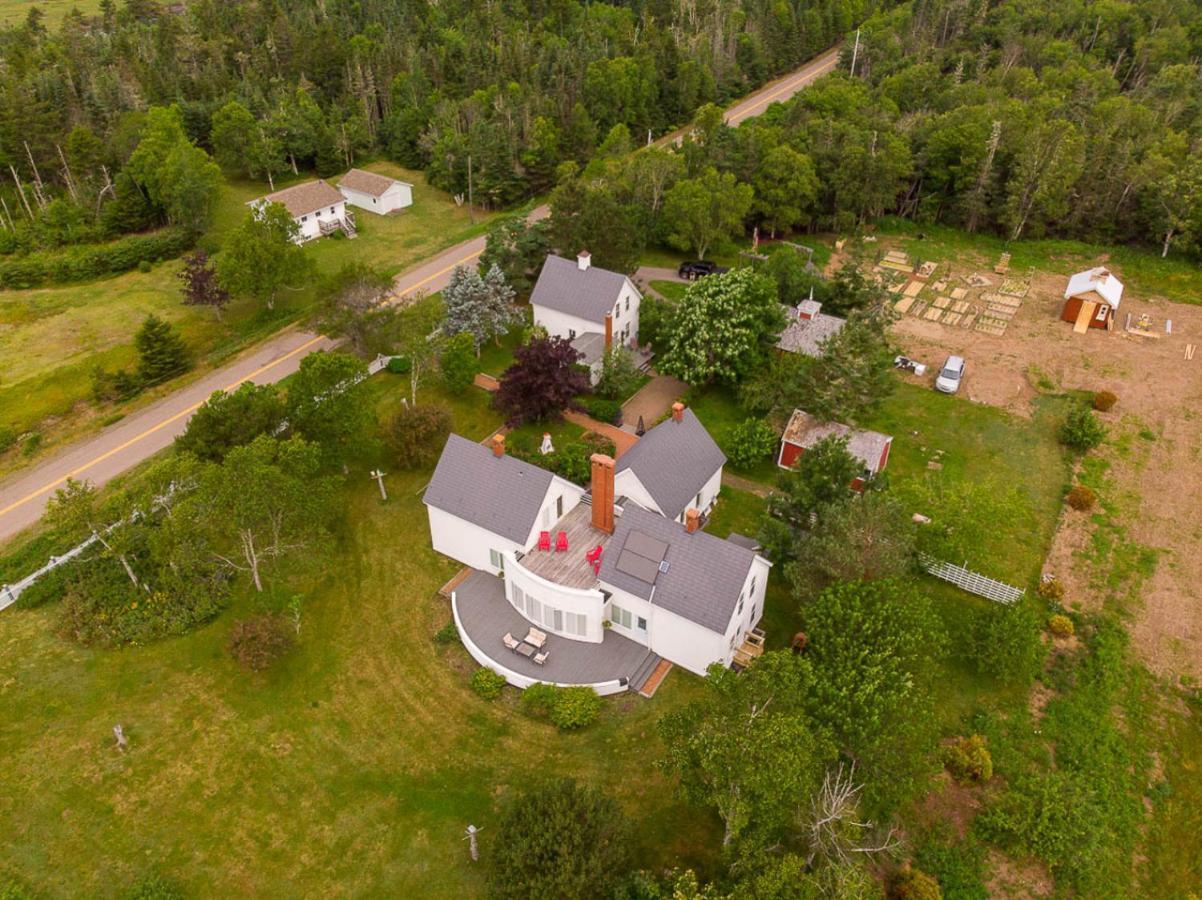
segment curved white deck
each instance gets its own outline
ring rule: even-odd
[[[537,682],[566,686],[587,685],[604,695],[626,691],[631,678],[652,655],[648,648],[612,632],[606,632],[602,643],[589,643],[554,635],[550,635],[545,649],[549,652],[547,662],[540,666],[504,647],[503,637],[507,632],[519,639],[525,636],[531,623],[506,600],[503,579],[477,570],[452,592],[452,610],[459,634],[470,655],[479,663],[503,675],[511,685],[523,688]]]

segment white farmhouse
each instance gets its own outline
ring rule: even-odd
[[[592,266],[589,251],[580,251],[575,262],[552,254],[547,257],[530,299],[535,324],[544,327],[549,335],[569,339],[581,355],[581,363],[589,367],[596,384],[605,351],[615,344],[637,349],[640,307],[642,296],[627,276],[620,273]]]
[[[761,620],[770,565],[753,543],[736,535],[724,540],[702,531],[703,512],[691,504],[676,518],[677,494],[686,487],[704,502],[711,481],[720,486],[722,458],[709,452],[674,457],[686,441],[713,443],[690,412],[664,421],[638,443],[647,447],[633,466],[600,454],[593,455],[588,491],[529,463],[505,455],[503,437],[495,437],[491,448],[451,435],[424,495],[434,548],[475,569],[452,591],[452,610],[461,639],[472,657],[520,688],[538,682],[566,685],[589,685],[602,694],[633,690],[650,695],[673,664],[702,675],[710,664],[746,665],[762,648]],[[671,485],[666,500],[660,478],[675,468],[688,474]],[[669,517],[656,508],[661,501],[673,512]]]
[[[375,173],[353,168],[338,180],[338,188],[348,204],[375,213],[383,215],[411,206],[413,202],[412,184]]]
[[[292,186],[249,202],[248,206],[257,210],[270,203],[277,203],[283,206],[293,218],[299,228],[298,241],[303,242],[341,230],[354,237],[355,229],[353,220],[346,208],[346,202],[341,192],[321,179]]]

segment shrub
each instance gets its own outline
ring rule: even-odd
[[[439,361],[443,381],[447,388],[453,391],[462,390],[470,386],[479,369],[479,362],[475,352],[474,339],[470,333],[463,332],[450,338],[445,345]]]
[[[975,734],[970,736],[958,738],[944,749],[944,762],[956,779],[984,782],[991,780],[993,772],[992,758],[983,735]]]
[[[450,411],[444,406],[433,404],[402,406],[386,424],[386,440],[398,463],[405,468],[414,469],[424,468],[434,464],[451,430],[452,420]]]
[[[1108,390],[1104,390],[1095,393],[1092,398],[1092,406],[1094,410],[1105,412],[1110,410],[1116,404],[1118,399],[1116,394]]]
[[[1043,579],[1038,588],[1038,595],[1046,599],[1058,602],[1064,599],[1065,593],[1064,584],[1054,577]]]
[[[111,242],[78,246],[59,251],[36,252],[0,260],[0,289],[27,289],[49,284],[88,281],[105,275],[122,273],[160,259],[176,257],[192,245],[195,237],[191,230],[171,228],[148,234],[131,235]]]
[[[575,730],[591,724],[600,714],[602,703],[601,697],[591,687],[583,686],[559,688],[550,709],[550,721],[562,730]]]
[[[489,875],[489,896],[502,900],[537,898],[591,898],[608,897],[615,882],[627,873],[629,856],[629,825],[619,806],[595,788],[578,786],[574,781],[567,779],[546,784],[533,785],[504,804],[491,844],[492,850],[488,857]]]
[[[1020,602],[1010,606],[991,605],[981,613],[974,629],[972,658],[981,675],[990,675],[1005,683],[1014,684],[1029,684],[1042,667],[1046,652],[1041,636],[1043,622],[1031,603]]]
[[[153,266],[150,260],[144,259],[138,262],[137,269],[140,273],[147,274],[153,271]]]
[[[891,886],[891,896],[897,900],[942,900],[942,893],[938,883],[933,877],[913,867],[907,863],[896,873]]]
[[[598,421],[609,424],[620,425],[622,420],[622,407],[620,402],[594,395],[583,395],[576,398],[577,405],[587,414]]]
[[[24,883],[13,877],[0,872],[0,900],[34,900],[34,895]]]
[[[442,645],[451,644],[458,640],[458,631],[454,622],[449,622],[434,634],[433,639],[436,644]]]
[[[18,434],[13,428],[6,426],[0,426],[0,453],[2,453],[16,444],[18,438]]]
[[[736,468],[747,469],[772,455],[777,445],[777,435],[767,422],[753,418],[748,418],[731,429],[724,451]]]
[[[228,642],[229,653],[242,665],[253,671],[263,671],[281,657],[292,645],[292,635],[281,617],[270,614],[260,614],[234,623]]]
[[[1078,484],[1072,487],[1066,495],[1065,498],[1066,503],[1074,510],[1085,511],[1092,509],[1096,502],[1096,496],[1093,490],[1087,486]]]
[[[111,373],[106,372],[103,368],[98,366],[92,370],[91,383],[91,389],[93,400],[98,403],[117,402],[128,400],[139,394],[143,386],[136,373],[124,369]]]
[[[556,686],[543,683],[535,683],[523,691],[520,701],[521,710],[529,715],[539,717],[549,715],[558,697],[559,692]]]
[[[386,370],[390,373],[400,375],[408,375],[412,368],[412,363],[409,357],[403,356],[392,356],[386,365]]]
[[[26,458],[31,457],[37,453],[41,446],[42,440],[42,434],[35,432],[28,435],[25,440],[22,447],[22,453]]]
[[[486,667],[481,667],[472,674],[470,684],[473,691],[484,700],[492,701],[500,697],[506,681],[502,675]]]
[[[1071,637],[1075,631],[1075,627],[1073,621],[1068,616],[1061,614],[1055,614],[1050,617],[1048,621],[1048,629],[1055,637],[1064,638]]]
[[[1068,414],[1059,431],[1059,438],[1061,442],[1075,451],[1083,453],[1096,447],[1103,441],[1106,435],[1106,429],[1087,406],[1075,406]]]
[[[638,387],[643,377],[635,365],[633,354],[627,347],[615,345],[604,356],[601,373],[595,389],[598,396],[612,400],[620,401],[632,395]]]

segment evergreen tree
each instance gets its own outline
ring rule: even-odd
[[[445,307],[445,315],[442,331],[448,338],[465,332],[472,336],[477,357],[484,340],[499,338],[515,322],[516,316],[512,303],[515,293],[508,285],[499,267],[494,263],[483,278],[475,268],[458,266],[453,270],[449,283],[442,293]]]
[[[135,345],[138,355],[138,377],[145,386],[152,386],[168,380],[186,371],[190,366],[188,354],[182,339],[169,323],[151,314],[144,321],[135,337]]]

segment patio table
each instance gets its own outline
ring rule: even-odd
[[[523,641],[518,646],[515,651],[519,654],[527,658],[531,658],[536,651],[536,647]]]

